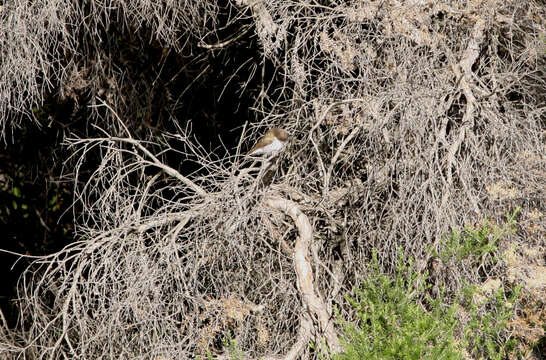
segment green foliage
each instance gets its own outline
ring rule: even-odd
[[[29,210],[29,206],[26,201],[25,197],[23,195],[20,187],[16,185],[10,187],[8,183],[0,183],[0,197],[2,201],[0,205],[0,222],[4,224],[10,224],[10,216],[17,216],[20,218],[27,219],[31,214]]]
[[[38,212],[56,215],[63,210],[63,206],[66,201],[66,195],[61,192],[64,190],[55,186],[50,186],[49,193],[44,196],[50,195],[47,205],[44,209],[42,199],[36,199],[32,185],[27,186],[23,178],[15,178],[8,182],[0,183],[0,199],[2,199],[0,206],[0,222],[3,224],[14,224],[14,218],[21,220],[30,218],[29,223],[26,223],[25,228],[40,222],[35,217]],[[46,219],[48,223],[55,223],[58,219]],[[66,226],[63,230],[67,231]]]
[[[510,289],[500,288],[493,294],[478,301],[475,295],[479,288],[475,286],[466,286],[459,297],[452,301],[443,294],[432,300],[427,293],[427,274],[416,273],[410,261],[400,258],[396,274],[392,276],[381,273],[375,252],[370,276],[364,281],[359,289],[354,289],[355,297],[345,296],[356,311],[358,318],[358,323],[342,322],[344,331],[342,340],[345,347],[345,352],[334,356],[335,360],[375,359],[464,359],[463,352],[471,354],[472,358],[501,360],[516,352],[516,341],[510,337],[507,331],[507,321],[513,317],[515,305],[520,292],[520,288]],[[508,228],[503,226],[503,232],[492,229],[492,237],[484,231],[466,231],[474,237],[468,242],[477,246],[470,248],[463,242],[458,243],[453,254],[490,254],[491,247],[485,245],[488,238],[487,244],[496,243]],[[515,213],[509,217],[509,223],[512,227]]]
[[[445,264],[454,260],[458,262],[472,257],[475,264],[482,263],[489,261],[494,262],[499,261],[495,255],[498,249],[499,240],[506,236],[515,232],[516,218],[521,208],[516,208],[512,213],[507,216],[507,220],[503,226],[499,227],[486,220],[477,228],[466,226],[463,231],[452,230],[450,235],[443,243],[443,248],[438,252],[429,248],[428,250],[431,255],[439,257]]]
[[[477,289],[476,287],[468,287],[461,300],[468,303],[467,309],[469,313],[470,320],[464,325],[464,342],[468,352],[476,358],[483,358],[495,360],[500,360],[505,358],[510,354],[516,352],[516,340],[510,337],[505,334],[508,320],[514,316],[514,306],[520,294],[520,286],[509,292],[502,288],[498,289],[494,295],[486,299],[482,302],[477,302],[471,300]]]
[[[430,301],[430,312],[419,303],[418,299],[424,296],[426,275],[416,273],[412,268],[412,264],[399,266],[396,274],[393,279],[379,271],[377,259],[374,253],[373,275],[363,282],[361,288],[355,290],[356,297],[346,297],[357,312],[359,319],[358,324],[344,323],[344,336],[342,340],[345,346],[345,352],[334,357],[339,360],[360,359],[463,359],[454,336],[454,331],[457,325],[456,311],[457,305],[445,307],[439,301]]]
[[[229,359],[234,360],[239,360],[244,359],[244,353],[239,349],[238,344],[236,339],[233,339],[231,335],[228,335],[226,338],[222,339],[223,346],[228,350],[229,355]]]
[[[222,340],[222,344],[224,349],[226,349],[228,354],[228,358],[232,360],[241,360],[245,358],[243,351],[239,348],[237,340],[233,338],[231,334],[227,334]],[[215,358],[209,348],[206,353],[205,357],[207,360],[211,360],[215,359]],[[197,356],[197,358],[199,360],[204,358],[200,356]]]

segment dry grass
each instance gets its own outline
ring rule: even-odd
[[[297,339],[320,338],[334,331],[325,318],[337,304],[346,320],[355,316],[341,296],[367,275],[366,264],[374,247],[384,270],[393,271],[399,249],[425,263],[429,262],[426,247],[438,248],[450,227],[476,223],[485,216],[503,215],[518,203],[525,213],[545,211],[540,202],[528,199],[544,199],[544,161],[546,82],[546,55],[540,46],[545,33],[545,7],[531,1],[409,1],[316,3],[268,0],[250,6],[263,52],[286,78],[281,88],[264,87],[271,104],[257,100],[256,111],[264,115],[263,120],[242,134],[242,144],[250,142],[271,125],[280,125],[295,135],[290,145],[273,166],[275,173],[263,184],[263,172],[237,157],[216,158],[200,147],[185,128],[169,138],[171,146],[137,140],[116,120],[112,107],[125,119],[124,105],[114,99],[130,96],[112,72],[111,107],[103,120],[109,126],[103,138],[68,140],[78,164],[72,171],[76,176],[77,241],[62,251],[37,261],[21,278],[19,306],[21,318],[18,328],[1,336],[0,352],[30,358],[181,358],[223,352],[222,339],[231,335],[248,357],[283,355],[287,358],[315,356],[305,344],[298,346]],[[11,111],[28,112],[47,88],[80,82],[56,55],[85,47],[62,25],[78,18],[76,13],[54,17],[58,22],[48,21],[49,36],[36,30],[53,14],[44,13],[28,36],[2,37],[3,69],[10,69],[2,86],[1,114]],[[142,22],[153,28],[164,43],[186,34],[173,32],[173,23],[184,19],[189,33],[199,33],[199,11],[178,7],[167,20],[142,3],[116,2],[135,31]],[[297,221],[307,217],[313,231],[304,265],[309,264],[312,294],[302,292],[302,273],[294,259],[294,248],[303,236]],[[195,174],[182,174],[167,165],[166,153],[179,152],[201,169]],[[86,28],[87,41],[93,41],[116,11],[101,10]],[[266,205],[269,198],[289,199],[303,214],[292,218]],[[453,292],[460,288],[462,277],[481,284],[478,271],[456,270],[448,284]],[[101,159],[91,176],[78,172],[88,158]],[[17,11],[19,27],[31,22],[23,1]],[[541,241],[522,230],[509,241]],[[108,79],[97,64],[85,79]],[[42,69],[43,86],[36,86],[36,69]],[[503,270],[499,265],[486,275],[497,278]],[[322,309],[315,309],[307,302],[315,296]],[[28,39],[28,47],[14,46]],[[1,24],[8,24],[4,10]],[[32,58],[28,63],[13,60]]]

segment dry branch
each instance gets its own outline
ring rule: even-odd
[[[132,138],[109,137],[107,138],[96,138],[86,139],[85,142],[103,142],[114,141],[131,144],[135,146],[140,150],[151,160],[150,164],[165,171],[169,175],[177,179],[190,188],[202,197],[207,197],[207,192],[202,188],[186,177],[181,174],[176,170],[169,166],[163,163],[154,155],[147,149],[143,146],[141,142]]]
[[[337,5],[265,0],[259,2],[237,1],[243,11],[227,7],[226,21],[236,29],[257,29],[260,53],[251,58],[265,59],[260,83],[252,90],[252,81],[242,87],[255,94],[260,121],[245,128],[237,150],[228,150],[239,155],[242,144],[255,137],[257,130],[286,125],[295,135],[290,147],[280,156],[265,186],[259,179],[264,174],[229,156],[219,159],[194,142],[188,130],[174,136],[160,146],[131,138],[128,118],[142,124],[135,89],[147,88],[147,77],[138,76],[97,53],[96,67],[75,69],[74,78],[92,82],[84,87],[92,94],[103,92],[110,110],[105,120],[106,136],[73,140],[75,166],[67,169],[76,180],[75,243],[57,253],[40,258],[25,273],[19,285],[17,304],[21,321],[9,335],[0,331],[0,350],[13,358],[100,358],[163,359],[206,357],[206,353],[227,354],[219,343],[230,333],[248,358],[292,359],[315,356],[307,345],[311,339],[323,337],[333,353],[341,350],[330,310],[335,305],[345,320],[358,317],[342,296],[368,275],[365,265],[374,249],[385,273],[396,271],[400,247],[408,257],[427,258],[430,248],[441,251],[446,233],[474,220],[470,214],[479,204],[484,215],[503,215],[513,203],[509,198],[492,202],[487,189],[500,181],[524,199],[533,191],[541,195],[544,188],[545,53],[537,46],[544,32],[546,12],[532,1],[382,2],[381,6],[364,6],[360,0]],[[14,70],[4,83],[0,115],[10,107],[29,112],[24,104],[39,105],[43,88],[25,89],[35,80],[36,69],[48,84],[59,55],[29,46],[34,43],[72,55],[88,47],[97,50],[95,35],[100,34],[110,15],[121,9],[100,10],[85,22],[85,34],[90,38],[76,50],[70,42],[52,46],[52,40],[62,39],[67,23],[80,24],[81,14],[65,13],[64,20],[48,26],[43,12],[32,27],[31,32],[53,30],[25,38],[23,32],[3,31],[8,41],[21,33],[24,47],[15,42],[3,49],[4,67]],[[155,31],[170,48],[164,53],[183,57],[197,49],[201,40],[229,59],[230,44],[251,43],[256,39],[239,34],[215,45],[224,35],[194,24],[214,23],[217,2],[200,1],[190,3],[205,7],[168,11],[175,3],[117,1],[122,10],[117,15],[128,23],[136,41],[142,34],[139,29]],[[455,293],[484,276],[466,263],[444,277],[447,290]],[[163,161],[168,151],[195,161],[201,175],[182,175]],[[184,92],[206,76],[212,65],[199,56],[190,60],[203,66],[173,71],[173,79],[186,73],[192,76]],[[28,0],[9,8],[20,26],[31,24],[36,12],[28,10]],[[158,92],[172,99],[165,111],[176,118],[180,83]],[[180,37],[171,25],[186,19],[193,37]],[[283,238],[295,228],[283,214],[291,216],[300,234],[294,247]],[[67,12],[80,2],[46,1],[31,5],[38,11],[45,5],[66,4]],[[105,104],[90,107],[91,123],[105,112]],[[73,72],[61,66],[57,80],[64,82]],[[499,267],[486,270],[499,276]],[[255,304],[260,311],[251,311],[248,304]]]
[[[484,39],[485,21],[479,17],[473,27],[472,34],[467,47],[460,62],[452,67],[456,79],[459,79],[458,83],[466,99],[466,109],[462,121],[462,125],[456,138],[449,148],[446,157],[446,162],[448,191],[445,191],[442,200],[442,206],[445,206],[450,192],[453,186],[453,165],[455,161],[455,156],[470,129],[474,128],[475,120],[475,113],[477,106],[476,99],[472,91],[473,83],[473,77],[472,67],[478,58],[480,53],[480,47]],[[474,211],[479,212],[475,199],[473,202],[474,207]],[[469,194],[469,198],[473,200],[473,196]]]
[[[327,173],[327,171],[322,159],[321,153],[313,136],[314,131],[316,131],[326,118],[331,110],[335,107],[344,104],[356,102],[363,102],[365,99],[354,98],[346,99],[329,104],[327,108],[323,111],[319,119],[314,125],[309,132],[309,139],[313,145],[317,158],[323,178],[323,194],[327,193],[329,189],[329,184],[331,175],[331,171],[339,154],[336,154],[332,160],[330,168]],[[348,136],[346,140],[340,149],[342,149],[350,140],[357,133],[353,131],[355,133]]]
[[[308,259],[309,253],[309,248],[313,240],[313,229],[307,217],[298,207],[294,202],[280,198],[270,198],[265,201],[266,205],[283,212],[292,218],[299,232],[299,236],[294,247],[294,265],[296,270],[298,282],[298,286],[305,308],[309,311],[313,318],[317,318],[319,325],[318,333],[323,335],[332,353],[336,353],[341,352],[342,348],[334,327],[334,321],[332,315],[328,313],[325,301],[315,292],[315,288],[313,272],[311,265]]]

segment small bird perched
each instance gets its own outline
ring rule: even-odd
[[[290,136],[288,132],[280,128],[274,127],[267,131],[247,154],[247,156],[258,155],[275,155],[283,149],[288,141],[289,137]]]

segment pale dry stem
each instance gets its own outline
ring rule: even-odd
[[[298,288],[301,294],[303,303],[313,318],[317,319],[319,324],[319,331],[314,331],[323,335],[332,353],[336,353],[343,351],[334,327],[334,320],[332,314],[327,311],[326,303],[315,291],[314,277],[312,268],[308,258],[309,254],[309,248],[313,240],[313,230],[308,218],[298,207],[295,203],[285,199],[279,198],[270,198],[265,200],[266,205],[283,212],[290,216],[295,223],[299,233],[299,235],[294,247],[294,263],[297,275],[298,283]]]

